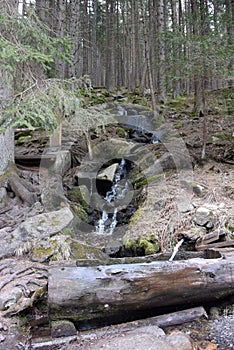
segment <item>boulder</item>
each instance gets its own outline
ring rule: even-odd
[[[118,350],[130,350],[128,349],[140,350],[144,349],[151,350],[192,350],[192,346],[190,340],[190,338],[181,332],[180,332],[166,336],[163,330],[156,326],[143,326],[145,327],[140,327],[135,330],[122,333],[111,337],[112,338],[102,339],[98,340],[87,347],[87,350],[96,350],[100,349],[111,350],[113,349]]]
[[[41,240],[35,243],[32,249],[32,260],[38,262],[53,261],[76,260],[96,260],[106,262],[109,257],[98,248],[92,246],[71,238],[69,235],[62,234],[58,234],[46,239]]]
[[[97,179],[102,180],[107,180],[111,182],[113,182],[115,175],[117,169],[119,165],[118,163],[115,163],[106,168],[101,170],[98,174],[97,177]]]
[[[42,239],[52,236],[59,232],[66,227],[71,223],[73,219],[73,215],[70,209],[66,207],[59,210],[47,213],[40,214],[29,218],[18,226],[14,231],[10,233],[6,230],[0,230],[0,241],[5,243],[0,246],[0,258],[10,256],[16,253],[20,255],[25,251],[29,249],[31,242],[35,240]]]
[[[207,204],[197,208],[195,218],[194,216],[194,221],[198,226],[202,226],[207,228],[208,229],[212,229],[217,221],[218,207],[216,206],[209,205]]]

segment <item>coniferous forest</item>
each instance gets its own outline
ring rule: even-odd
[[[0,349],[93,350],[103,349],[140,350],[154,349],[179,350],[233,350],[234,308],[234,36],[234,0],[0,0]]]

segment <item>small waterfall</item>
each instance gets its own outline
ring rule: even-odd
[[[109,204],[113,203],[116,199],[120,199],[124,198],[128,190],[128,182],[126,178],[127,171],[126,170],[126,162],[123,158],[116,171],[111,190],[107,192],[105,197],[105,201]],[[117,224],[117,211],[118,213],[117,207],[113,207],[114,209],[113,213],[108,213],[108,211],[104,209],[102,213],[102,216],[98,223],[96,227],[96,233],[100,235],[107,234],[109,235],[112,234]]]

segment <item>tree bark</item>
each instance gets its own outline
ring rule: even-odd
[[[154,309],[156,313],[158,308],[177,306],[181,308],[187,304],[206,302],[219,299],[234,294],[234,259],[227,260],[217,259],[192,259],[187,261],[163,262],[155,262],[148,264],[138,264],[85,267],[50,267],[48,286],[48,298],[50,320],[69,319],[77,323],[105,321],[105,323],[113,323],[115,319],[119,322],[128,319],[138,319],[141,312]]]

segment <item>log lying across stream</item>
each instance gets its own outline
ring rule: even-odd
[[[187,260],[170,262],[165,261],[137,264],[128,264],[85,267],[69,267],[54,266],[50,268],[48,286],[49,320],[69,319],[78,325],[84,323],[100,323],[109,324],[139,318],[140,313],[151,310],[157,313],[157,309],[165,307],[171,307],[175,306],[180,308],[184,306],[213,301],[234,294],[234,259],[227,260],[223,259],[206,259],[199,258]]]

